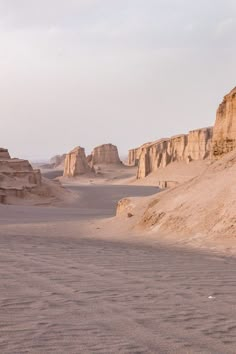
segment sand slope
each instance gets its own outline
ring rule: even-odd
[[[101,218],[108,217],[107,221],[116,222],[113,217],[117,201],[125,195],[149,195],[156,192],[156,188],[127,186],[99,186],[73,186],[74,194],[78,192],[79,198],[77,202],[66,208],[46,207],[6,206],[0,205],[0,257],[1,261],[0,274],[0,354],[43,354],[47,353],[70,354],[113,354],[136,354],[140,353],[165,354],[235,354],[236,340],[236,309],[235,305],[236,287],[235,282],[236,260],[233,258],[175,248],[161,246],[159,242],[150,242],[146,232],[140,235],[125,233],[120,238],[120,233],[126,226],[124,221],[108,228]]]
[[[190,236],[197,235],[200,239],[205,236],[219,238],[223,241],[228,238],[236,240],[236,151],[225,156],[222,160],[212,163],[203,173],[187,182],[180,185],[174,188],[161,193],[154,197],[149,197],[142,200],[138,198],[125,200],[121,201],[118,208],[118,213],[126,217],[128,211],[132,213],[136,216],[135,222],[142,226],[151,228],[155,231],[171,233],[177,235],[182,235]]]

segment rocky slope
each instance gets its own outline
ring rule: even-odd
[[[81,147],[76,147],[70,152],[66,155],[64,170],[64,177],[75,177],[86,174],[92,172],[92,168],[89,166],[85,153],[85,149]]]

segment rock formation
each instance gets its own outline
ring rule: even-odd
[[[206,159],[210,157],[212,133],[212,127],[191,131],[187,134],[175,136],[169,139],[161,139],[151,143],[142,146],[139,157],[137,177],[138,179],[146,177],[150,173],[157,170],[159,168],[163,168],[173,162],[184,161],[188,163],[193,160],[201,160]]]
[[[71,197],[70,193],[61,186],[59,182],[54,182],[42,177],[41,173],[39,169],[33,169],[29,161],[21,159],[11,158],[8,152],[8,150],[0,148],[0,203],[7,204],[20,204],[25,203],[34,205],[38,203],[49,204],[68,199],[68,201]]]
[[[236,148],[236,86],[229,94],[225,96],[223,101],[220,105],[218,109],[217,114],[213,135],[212,150],[213,158],[219,158],[226,153],[231,151]]]
[[[66,155],[64,170],[64,177],[74,177],[85,174],[91,172],[92,172],[92,170],[88,163],[85,153],[85,149],[81,147],[76,147],[76,148]]]
[[[164,167],[175,161],[181,161],[190,162],[194,160],[204,160],[210,158],[218,158],[236,148],[236,87],[229,94],[225,96],[223,101],[219,107],[214,128],[210,127],[191,131],[187,134],[175,136],[169,139],[163,139],[150,143],[145,144],[138,148],[129,151],[129,165],[138,165],[137,179],[140,179],[145,177],[152,172]]]
[[[66,160],[66,154],[62,154],[64,155],[57,155],[51,158],[50,163],[51,164],[53,168],[63,167],[64,169],[65,158]]]
[[[7,149],[1,148],[0,149],[0,158],[1,160],[6,159],[10,159],[10,155]]]
[[[121,160],[120,160],[117,147],[111,144],[105,144],[94,148],[94,149],[91,155],[88,156],[88,161],[91,167],[92,166],[101,164],[121,164]]]
[[[145,144],[144,144],[141,146],[140,147],[129,150],[128,159],[128,165],[131,166],[138,166],[139,161],[142,150],[142,149],[151,144],[150,142]]]
[[[41,165],[40,168],[43,169],[53,169],[64,170],[64,166],[66,157],[66,154],[62,154],[64,155],[57,155],[51,158],[49,163]]]
[[[21,198],[25,197],[28,193],[37,193],[38,188],[42,186],[42,180],[40,170],[34,170],[30,164],[27,160],[16,159],[12,159],[6,149],[0,149],[0,202],[4,203],[8,203],[11,198]]]

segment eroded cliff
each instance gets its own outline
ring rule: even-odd
[[[212,153],[214,158],[219,158],[223,155],[231,151],[236,148],[236,86],[229,94],[224,97],[223,101],[218,108],[216,120],[214,128],[213,136],[212,149]]]
[[[74,149],[66,155],[64,170],[64,177],[74,177],[86,174],[92,172],[92,170],[88,163],[85,153],[85,149],[81,147],[77,147]]]
[[[111,144],[104,144],[102,145],[94,148],[93,152],[89,155],[87,159],[90,164],[90,166],[100,165],[113,164],[121,164],[121,159],[120,161],[118,150],[116,146]]]
[[[155,171],[160,168],[163,168],[173,162],[184,161],[188,163],[194,160],[201,160],[206,159],[210,157],[212,134],[212,127],[191,131],[187,134],[175,136],[169,139],[161,139],[156,141],[152,143],[147,144],[142,147],[139,157],[137,177],[139,179],[146,177],[150,173]]]

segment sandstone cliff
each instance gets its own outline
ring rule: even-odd
[[[128,165],[131,166],[138,166],[139,161],[141,153],[143,148],[148,147],[146,146],[151,145],[151,142],[144,144],[138,148],[130,149],[128,155]]]
[[[76,147],[76,148],[66,155],[64,170],[64,177],[74,177],[88,173],[92,172],[92,170],[88,163],[85,153],[85,149],[81,147]]]
[[[141,179],[160,168],[164,168],[171,163],[177,161],[184,161],[187,163],[193,161],[218,158],[236,148],[236,87],[229,94],[225,96],[223,101],[218,108],[215,126],[191,131],[187,134],[175,136],[169,139],[163,139],[150,143],[145,144],[138,148],[129,151],[129,165],[138,165],[137,179]]]
[[[213,135],[212,152],[214,158],[219,158],[226,153],[231,151],[236,148],[236,86],[229,94],[225,96],[223,101],[220,105],[218,109],[217,114]]]
[[[91,166],[102,164],[121,164],[121,160],[120,160],[118,151],[117,147],[111,144],[105,144],[94,148],[94,149],[91,155],[89,155],[87,159]]]
[[[139,159],[137,177],[138,179],[146,177],[150,173],[155,171],[160,168],[164,168],[171,163],[175,162],[184,161],[187,163],[194,160],[201,160],[206,159],[210,157],[212,133],[212,127],[191,131],[187,134],[175,136],[169,139],[161,139],[149,144],[143,145],[140,152]]]
[[[0,149],[0,158],[1,160],[6,159],[10,159],[10,155],[7,149],[1,148]]]

